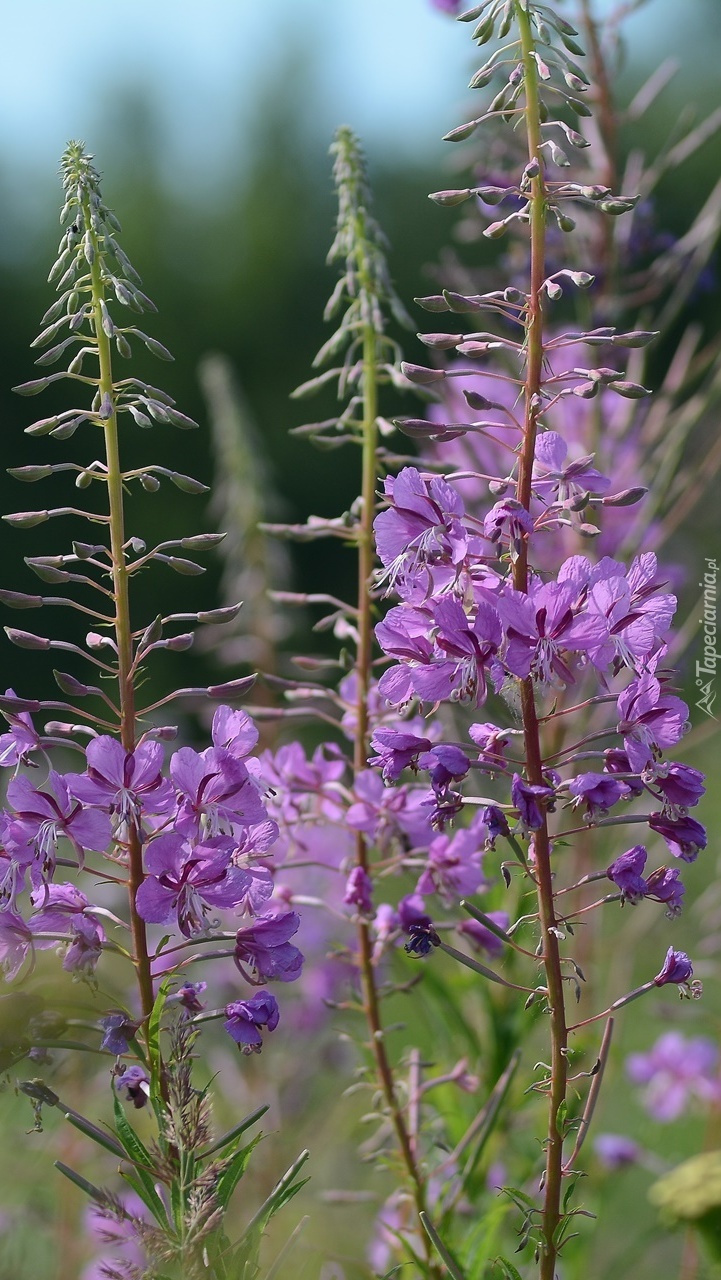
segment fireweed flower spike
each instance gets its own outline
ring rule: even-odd
[[[425,419],[397,419],[401,430],[421,441],[436,474],[442,468],[445,449],[464,475],[462,494],[451,478],[407,468],[385,482],[386,510],[374,522],[384,581],[399,599],[375,630],[389,663],[378,689],[394,709],[479,708],[500,691],[523,724],[513,766],[497,762],[509,819],[498,831],[516,855],[502,870],[508,884],[518,874],[536,894],[542,983],[528,1003],[543,1002],[549,1029],[548,1072],[541,1086],[549,1104],[539,1207],[516,1201],[525,1215],[521,1241],[533,1244],[541,1280],[554,1280],[575,1213],[563,1198],[570,1033],[664,984],[694,995],[691,961],[671,947],[661,973],[604,1012],[568,1027],[566,988],[582,998],[582,971],[571,949],[573,912],[566,908],[563,849],[579,834],[588,850],[594,827],[622,823],[633,804],[633,819],[663,836],[675,856],[690,861],[706,841],[702,826],[673,806],[673,774],[662,753],[680,741],[689,717],[684,701],[667,691],[664,666],[675,600],[663,591],[654,555],[624,561],[579,553],[578,537],[603,539],[606,505],[637,506],[643,492],[611,493],[615,462],[604,470],[564,432],[574,399],[642,399],[648,393],[617,366],[588,367],[596,346],[633,349],[652,340],[651,332],[620,333],[611,327],[583,332],[553,330],[553,306],[567,289],[588,289],[594,277],[551,261],[574,228],[577,207],[610,218],[633,210],[636,198],[574,180],[572,155],[589,145],[577,125],[589,112],[577,33],[566,20],[533,0],[488,0],[461,14],[480,46],[495,38],[501,44],[470,82],[479,91],[495,77],[500,82],[486,112],[451,131],[446,140],[460,143],[491,119],[525,137],[525,153],[512,180],[433,195],[441,206],[477,202],[486,238],[513,233],[530,251],[530,271],[504,290],[446,289],[419,302],[457,331],[468,321],[484,328],[468,334],[434,332],[422,339],[434,354],[433,365],[403,364],[403,373],[428,396],[443,400]],[[647,850],[638,844],[602,871],[620,891],[595,904],[654,899],[678,915],[684,887],[664,866],[644,878]],[[374,739],[373,763],[393,785],[406,765],[423,768],[423,753],[387,736]],[[421,909],[407,920],[408,952],[438,966],[436,916]],[[462,823],[465,803],[492,807],[470,787],[474,766],[485,770],[482,736],[478,758],[465,747],[470,769],[455,785],[454,818]],[[598,733],[607,754],[598,751],[588,772],[569,775],[586,733],[583,711],[595,707],[591,744]],[[486,360],[493,350],[507,363],[475,383],[465,361]],[[681,776],[678,794],[699,798],[701,778]],[[660,812],[638,815],[636,800],[651,791]],[[581,831],[566,819],[575,806],[585,810]],[[568,746],[559,752],[557,735],[569,725]],[[443,364],[444,351],[463,358],[464,365]],[[474,417],[464,416],[455,378]],[[485,213],[484,205],[503,204],[502,215]],[[671,777],[667,794],[656,780]]]
[[[155,725],[151,712],[187,692],[222,703],[246,692],[252,677],[207,689],[181,690],[144,709],[137,698],[148,661],[156,650],[185,651],[193,641],[187,622],[231,620],[237,608],[156,618],[138,627],[131,617],[131,586],[138,571],[157,566],[184,575],[203,572],[199,563],[175,552],[203,553],[218,544],[219,534],[201,534],[148,546],[127,530],[126,497],[139,487],[152,495],[164,481],[189,494],[207,490],[195,479],[159,465],[124,466],[127,433],[156,424],[184,429],[196,427],[165,392],[134,376],[117,376],[113,358],[130,359],[139,344],[161,359],[172,359],[163,344],[137,326],[141,315],[155,310],[118,241],[119,223],[102,198],[98,173],[81,143],[70,143],[62,159],[65,200],[59,257],[51,273],[59,294],[35,343],[43,368],[69,356],[68,368],[15,388],[22,394],[40,394],[58,379],[70,382],[77,406],[33,423],[28,433],[62,443],[75,436],[103,441],[101,459],[15,469],[26,483],[69,470],[79,492],[93,486],[98,495],[87,512],[75,506],[5,516],[12,527],[30,527],[60,513],[92,527],[62,555],[34,556],[27,562],[40,579],[67,595],[27,597],[3,591],[2,602],[16,608],[66,604],[80,612],[89,627],[84,646],[7,627],[10,642],[25,648],[61,650],[84,662],[84,679],[56,670],[61,700],[26,700],[9,688],[0,703],[11,730],[0,737],[0,765],[13,768],[0,821],[0,959],[8,981],[30,972],[38,951],[61,950],[63,968],[100,995],[103,958],[109,949],[128,969],[127,1011],[109,1010],[88,1025],[89,1042],[65,1039],[64,1022],[49,1009],[18,1035],[12,1061],[54,1050],[93,1050],[119,1059],[112,1077],[116,1137],[73,1111],[64,1113],[78,1129],[139,1172],[128,1175],[148,1214],[143,1221],[123,1209],[124,1219],[143,1247],[143,1274],[203,1275],[216,1280],[255,1263],[259,1234],[238,1242],[242,1265],[220,1225],[238,1170],[239,1131],[212,1145],[207,1092],[192,1088],[193,1049],[202,1016],[204,982],[192,982],[186,970],[199,939],[228,938],[227,924],[262,908],[273,889],[268,860],[279,833],[263,801],[266,784],[254,750],[258,734],[249,716],[223,704],[215,710],[211,745],[199,752],[181,745],[166,765],[166,747],[178,731]],[[246,1050],[261,1050],[260,1026],[272,1031],[280,1020],[276,999],[263,993],[242,998],[228,1005],[226,1031]],[[252,982],[297,977],[303,956],[285,937],[270,937],[250,961]],[[151,1151],[146,1149],[125,1115],[122,1100],[149,1111],[156,1127]],[[62,1164],[60,1171],[88,1192],[110,1222],[117,1218],[120,1202]],[[42,766],[57,741],[83,756],[84,769],[64,774]],[[36,1080],[20,1086],[37,1108],[58,1104],[57,1096]],[[88,896],[76,883],[58,880],[58,868],[86,876]],[[38,731],[34,718],[46,710],[63,716]],[[116,900],[125,892],[125,919]],[[71,594],[80,585],[82,604]]]

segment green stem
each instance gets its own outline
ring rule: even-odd
[[[546,814],[540,829],[534,833],[535,868],[551,1031],[551,1078],[548,1099],[548,1121],[542,1226],[544,1244],[540,1259],[540,1280],[555,1280],[557,1255],[556,1232],[561,1219],[563,1140],[558,1117],[567,1094],[567,1030],[550,855],[550,842]],[[528,511],[530,507],[532,475],[542,379],[543,353],[543,317],[541,289],[545,274],[545,236],[546,208],[538,78],[529,13],[520,0],[515,0],[524,67],[525,115],[529,161],[537,161],[539,173],[532,181],[530,220],[531,254],[530,284],[526,322],[526,360],[524,437],[519,464],[517,498]],[[521,701],[528,782],[543,783],[542,756],[532,677],[521,681]],[[525,543],[512,573],[516,590],[528,591],[527,549]]]
[[[358,553],[358,644],[355,670],[357,687],[356,726],[354,744],[354,776],[366,769],[369,750],[368,698],[371,678],[373,634],[372,629],[372,582],[375,565],[373,522],[376,508],[377,462],[377,412],[378,390],[376,334],[371,324],[365,324],[363,335],[363,381],[362,511],[357,535]],[[398,1102],[392,1068],[387,1054],[372,955],[373,947],[369,924],[361,918],[358,925],[359,961],[364,1007],[377,1074],[391,1119],[402,1161],[408,1177],[416,1209],[419,1214],[425,1211],[425,1186],[403,1112]],[[370,862],[370,850],[364,834],[358,831],[355,838],[356,865],[368,874]],[[370,289],[373,285],[363,261],[359,272],[361,289]],[[426,1240],[428,1261],[432,1271],[430,1240]],[[359,225],[357,243],[364,239],[363,227]]]
[[[91,273],[93,320],[99,365],[98,388],[102,403],[109,401],[113,411],[102,421],[105,445],[109,512],[111,568],[115,608],[114,627],[117,648],[121,743],[127,752],[133,752],[136,742],[135,691],[132,670],[132,637],[129,602],[128,574],[124,548],[125,541],[123,483],[119,456],[118,427],[110,341],[103,328],[102,305],[105,292],[100,269],[101,259],[97,237],[92,228],[90,205],[87,199],[84,203],[85,224],[89,231],[94,251]],[[136,892],[144,878],[139,832],[132,828],[128,841],[128,885],[130,917],[136,973],[146,1031],[154,999],[145,923],[137,913],[135,905]]]

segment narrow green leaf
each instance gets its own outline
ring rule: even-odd
[[[54,1165],[61,1173],[83,1191],[87,1195],[98,1203],[103,1204],[107,1203],[107,1198],[104,1193],[81,1175],[70,1168],[60,1161],[55,1161]]]
[[[233,1154],[228,1165],[220,1176],[216,1185],[216,1197],[221,1207],[225,1210],[236,1186],[244,1173],[253,1150],[262,1139],[263,1135],[259,1133],[251,1142]]]
[[[161,1226],[167,1226],[167,1215],[163,1203],[156,1190],[151,1172],[153,1165],[152,1158],[127,1118],[115,1091],[113,1091],[113,1103],[116,1132],[125,1151],[133,1164],[137,1181],[141,1183],[144,1192],[137,1191]]]
[[[506,1280],[522,1280],[520,1273],[514,1265],[505,1258],[499,1257],[495,1260],[495,1265],[500,1266],[503,1270],[503,1274]]]
[[[204,1159],[225,1147],[239,1137],[268,1111],[269,1107],[265,1104],[254,1111],[236,1126],[221,1137],[212,1145],[200,1154],[199,1158]]]
[[[424,1229],[432,1242],[439,1256],[447,1268],[450,1275],[454,1280],[466,1280],[458,1263],[442,1240],[425,1212],[420,1212],[419,1216]]]
[[[164,979],[161,983],[148,1023],[148,1045],[151,1073],[151,1097],[156,1100],[160,1098],[160,1072],[161,1066],[160,1043],[160,1023],[170,986],[170,979]]]

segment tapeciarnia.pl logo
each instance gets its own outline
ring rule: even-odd
[[[698,620],[702,629],[703,653],[703,661],[696,661],[696,685],[701,695],[694,705],[710,717],[716,719],[713,710],[717,691],[713,688],[717,672],[717,664],[721,659],[721,655],[717,650],[717,588],[718,566],[715,559],[705,558],[706,569],[700,583],[703,593],[703,616]]]

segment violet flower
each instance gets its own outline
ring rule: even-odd
[[[33,935],[28,925],[23,918],[12,910],[5,910],[0,913],[0,965],[3,970],[5,981],[10,982],[18,975],[28,955],[33,951]]]
[[[568,781],[568,793],[574,797],[574,807],[584,804],[587,818],[592,821],[600,814],[604,814],[620,800],[630,795],[630,790],[625,783],[606,774],[589,772],[576,776]]]
[[[383,780],[388,783],[397,781],[404,769],[409,767],[417,771],[419,756],[423,753],[430,751],[432,744],[430,739],[384,726],[380,726],[374,732],[370,741],[371,748],[379,754],[368,759],[369,767],[381,767]]]
[[[705,848],[707,843],[707,834],[705,828],[691,817],[670,818],[659,812],[649,815],[648,825],[654,831],[663,836],[671,852],[677,857],[686,862],[694,862],[699,851]]]
[[[80,865],[84,864],[85,851],[105,852],[111,840],[110,822],[105,814],[85,808],[71,793],[64,777],[50,769],[47,780],[48,792],[36,790],[25,776],[21,776],[11,779],[7,791],[7,800],[15,812],[8,815],[9,819],[5,832],[5,847],[10,856],[23,861],[32,849],[34,865],[31,870],[31,879],[35,886],[52,878],[55,866],[58,841],[62,836],[69,840],[76,854]]]
[[[505,945],[503,941],[480,921],[471,918],[461,921],[457,926],[458,932],[468,939],[475,950],[484,952],[494,957],[501,956],[505,949]],[[487,916],[504,931],[508,929],[510,922],[510,917],[506,911],[488,911]]]
[[[14,713],[3,711],[3,715],[10,725],[10,731],[0,735],[0,767],[14,767],[19,764],[28,765],[34,763],[29,759],[31,752],[41,749],[40,739],[34,727],[29,713],[25,712]],[[16,696],[13,689],[9,688],[5,691],[5,698]]]
[[[637,845],[623,853],[608,867],[606,875],[621,891],[623,900],[632,903],[637,903],[648,895],[648,884],[641,873],[645,866],[648,855],[645,847]]]
[[[677,984],[683,987],[687,985],[693,974],[693,966],[686,953],[676,951],[673,947],[669,947],[666,956],[662,969],[652,980],[654,985],[659,986],[670,984]]]
[[[461,898],[477,893],[485,884],[481,866],[486,834],[485,826],[477,817],[469,827],[458,831],[451,837],[439,835],[430,843],[427,863],[416,886],[416,893],[424,895],[438,893],[445,902],[454,903]]]
[[[511,799],[519,814],[519,819],[524,830],[539,830],[543,824],[544,809],[541,805],[542,800],[548,802],[545,807],[548,808],[555,797],[555,792],[553,788],[542,784],[532,784],[524,780],[518,773],[513,775],[511,787]]]
[[[235,907],[244,899],[252,883],[251,874],[233,864],[234,841],[226,837],[217,837],[195,845],[178,834],[165,834],[155,838],[148,846],[145,855],[146,877],[136,892],[136,905],[139,915],[148,923],[168,924],[175,918],[181,932],[187,937],[202,933],[206,927],[207,906],[226,909]]]
[[[138,1030],[139,1024],[131,1019],[126,1013],[120,1011],[106,1015],[99,1021],[104,1033],[100,1045],[100,1049],[106,1049],[115,1056],[119,1056],[128,1052],[130,1042]]]
[[[638,772],[651,762],[656,751],[673,745],[680,740],[688,726],[688,708],[681,699],[664,693],[658,679],[647,672],[633,680],[617,699],[620,718],[617,731],[624,737],[624,747],[630,763],[632,772]]]
[[[170,762],[170,774],[179,794],[178,813],[173,825],[176,832],[188,837],[196,838],[200,835],[214,837],[232,830],[234,824],[246,826],[263,822],[268,817],[256,784],[243,763],[228,751],[222,748],[212,747],[199,754],[188,746],[174,753]]]
[[[594,1150],[601,1164],[612,1173],[634,1164],[638,1162],[642,1154],[642,1150],[636,1142],[624,1135],[605,1133],[596,1135],[593,1141]]]
[[[304,958],[299,949],[288,941],[300,927],[300,917],[295,911],[288,911],[256,917],[252,925],[237,930],[234,954],[235,964],[246,979],[254,985],[260,985],[273,980],[288,982],[297,980],[301,975]]]
[[[676,1119],[684,1112],[691,1097],[695,1096],[704,1102],[719,1105],[721,1101],[721,1083],[718,1072],[718,1050],[713,1041],[703,1037],[689,1038],[676,1031],[669,1031],[660,1036],[648,1053],[633,1053],[626,1059],[626,1072],[634,1084],[646,1086],[642,1096],[644,1106],[656,1120],[667,1123]]]
[[[372,895],[373,891],[373,881],[365,869],[361,866],[354,866],[347,879],[343,901],[345,905],[355,906],[362,915],[372,915],[373,911]]]
[[[175,793],[172,784],[162,776],[164,754],[161,744],[152,740],[141,743],[134,752],[127,752],[116,738],[103,735],[92,740],[86,749],[87,774],[66,774],[68,789],[83,805],[104,810],[118,819],[118,831],[132,830],[140,832],[143,813],[166,817],[175,811]]]
[[[125,1091],[127,1101],[131,1101],[136,1109],[140,1109],[146,1105],[150,1096],[150,1082],[147,1073],[141,1066],[134,1064],[124,1068],[122,1072],[115,1078],[115,1087],[118,1092]]]
[[[244,1054],[260,1052],[263,1043],[259,1028],[266,1027],[271,1032],[277,1027],[279,1020],[279,1012],[277,1002],[273,995],[265,992],[259,992],[247,1000],[241,1000],[228,1004],[225,1009],[226,1019],[224,1027]]]

